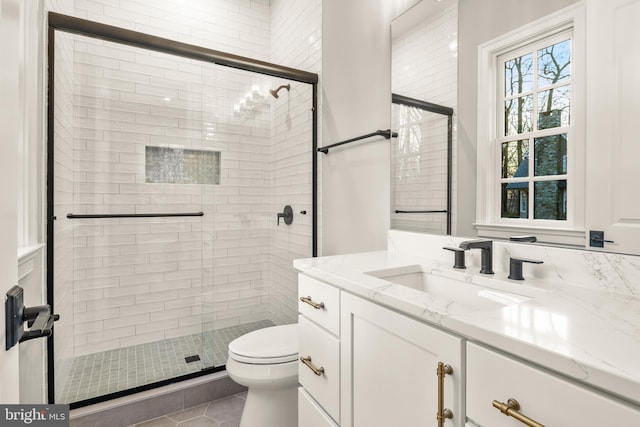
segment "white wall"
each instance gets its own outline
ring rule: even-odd
[[[19,127],[15,124],[20,123],[19,114],[19,59],[18,42],[20,35],[20,0],[0,0],[0,53],[3,63],[0,69],[0,144],[2,144],[2,156],[0,156],[0,180],[5,184],[0,186],[0,217],[0,233],[3,237],[0,241],[0,291],[4,299],[4,295],[13,285],[17,284],[17,190],[16,186],[6,184],[18,181],[18,163]],[[16,346],[5,352],[5,329],[4,324],[0,329],[0,398],[0,402],[7,404],[19,402],[19,347]],[[5,318],[3,303],[1,319]]]
[[[322,137],[318,145],[322,146],[390,127],[391,95],[390,52],[390,22],[396,12],[389,1],[382,0],[324,0],[323,5],[322,94]],[[382,249],[386,248],[386,232],[389,227],[390,207],[390,172],[389,141],[378,137],[331,150],[327,155],[318,154],[322,172],[322,255],[328,255]]]
[[[18,261],[19,285],[24,289],[25,305],[29,307],[46,304],[45,273],[45,263],[46,253],[42,243],[44,239],[44,225],[42,207],[44,182],[43,151],[45,104],[46,95],[44,85],[46,45],[46,30],[44,26],[44,3],[38,2],[21,2],[22,9],[20,51],[21,58],[20,83],[21,116],[19,157],[22,163],[21,172],[18,195]],[[36,339],[20,344],[20,402],[25,403],[44,404],[47,400],[46,355],[47,339]]]
[[[21,163],[20,178],[18,185],[18,262],[19,284],[24,290],[25,305],[30,307],[46,304],[45,274],[45,263],[46,253],[43,245],[45,229],[43,218],[42,203],[44,196],[44,132],[45,103],[46,95],[44,82],[46,55],[46,30],[44,24],[44,3],[40,1],[34,2],[21,2],[20,75],[20,109],[21,121],[19,127],[20,134],[19,155]],[[20,402],[39,404],[45,403],[47,398],[46,375],[46,338],[29,341],[20,345]]]

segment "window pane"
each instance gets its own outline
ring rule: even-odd
[[[533,54],[528,54],[505,62],[505,96],[509,97],[521,93],[532,90],[533,84]]]
[[[502,187],[501,218],[528,218],[528,182],[518,182],[516,183],[503,183]]]
[[[505,135],[517,135],[525,132],[529,132],[533,130],[532,122],[533,112],[533,95],[529,95],[505,101]]]
[[[556,180],[552,181],[534,182],[534,219],[559,220],[566,220],[567,190],[567,180]]]
[[[538,87],[542,87],[561,82],[570,79],[571,40],[566,40],[539,50],[538,51]]]
[[[528,140],[520,140],[518,141],[511,141],[502,144],[502,178],[524,177],[528,177]]]
[[[544,137],[536,138],[534,144],[534,164],[535,176],[559,175],[567,173],[567,153],[566,134],[561,134]]]
[[[570,105],[570,87],[567,85],[543,91],[538,94],[538,129],[540,130],[569,125]]]

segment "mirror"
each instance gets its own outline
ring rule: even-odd
[[[454,109],[452,163],[452,235],[477,236],[474,226],[476,211],[476,156],[478,72],[477,64],[478,46],[499,36],[575,3],[578,0],[521,0],[517,2],[510,0],[423,0],[393,20],[391,25],[392,39],[392,92],[429,102],[445,105]],[[399,193],[403,186],[397,183],[407,178],[397,171],[402,168],[397,154],[392,153],[392,212],[400,199]],[[436,177],[423,178],[422,190],[413,190],[412,197],[422,191],[420,198],[426,193],[441,193],[440,182]],[[420,227],[407,225],[407,221],[401,221],[392,213],[391,227],[421,232]],[[433,230],[423,227],[424,231],[444,234],[443,229]],[[439,153],[437,147],[428,154]],[[399,116],[393,107],[393,117]],[[399,119],[392,117],[392,125]]]
[[[437,1],[423,0],[395,19],[392,24],[392,128],[399,134],[391,145],[391,228],[438,234],[452,234],[454,223],[452,211],[454,159],[456,132],[454,116],[457,98],[457,0]]]

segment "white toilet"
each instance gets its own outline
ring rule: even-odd
[[[227,373],[236,383],[248,387],[247,398],[243,412],[240,427],[297,427],[298,345],[298,324],[275,326],[257,330],[244,335],[231,342],[228,347]]]

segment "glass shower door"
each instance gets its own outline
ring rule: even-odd
[[[56,113],[54,147],[54,234],[55,256],[54,301],[62,320],[56,325],[54,362],[55,366],[56,402],[65,403],[81,402],[199,372],[202,368],[202,292],[205,273],[203,252],[212,252],[212,236],[205,231],[214,224],[212,212],[205,209],[220,176],[220,152],[203,148],[202,97],[202,65],[196,61],[76,35],[57,33],[56,37],[55,88]]]
[[[53,109],[54,137],[50,140],[51,180],[50,217],[56,217],[50,239],[53,256],[53,301],[61,319],[56,325],[53,352],[55,403],[69,403],[76,407],[218,370],[226,363],[228,343],[242,334],[267,326],[297,322],[297,277],[291,261],[313,255],[313,207],[314,85],[68,33],[56,30]],[[292,224],[277,223],[277,214],[290,205],[294,213]]]

